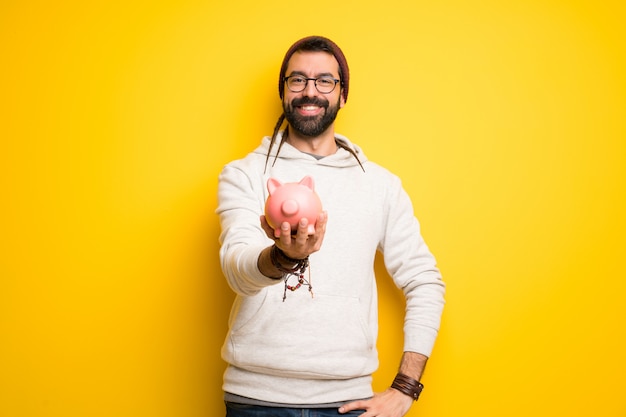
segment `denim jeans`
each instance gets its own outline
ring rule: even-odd
[[[357,410],[343,414],[338,413],[338,407],[330,408],[321,408],[309,409],[295,408],[269,407],[250,405],[226,402],[226,417],[327,417],[356,416],[361,415],[364,411]]]

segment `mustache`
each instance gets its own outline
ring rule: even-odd
[[[329,105],[328,101],[321,98],[311,97],[304,97],[295,99],[291,102],[292,107],[298,107],[306,105],[313,105],[321,107],[326,109]]]

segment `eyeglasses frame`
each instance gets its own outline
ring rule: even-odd
[[[283,81],[287,86],[290,92],[297,93],[304,91],[307,87],[309,81],[313,81],[316,89],[320,94],[329,94],[333,92],[336,88],[337,84],[341,83],[341,80],[329,76],[325,76],[316,78],[305,77],[301,75],[297,74],[292,75],[283,77]],[[328,92],[321,92],[318,87],[317,84],[318,79],[322,79],[323,78],[328,78],[333,80],[335,84],[334,83],[333,89]],[[297,91],[293,91],[289,86],[288,79],[292,77],[298,77],[303,78],[306,82],[301,90]]]

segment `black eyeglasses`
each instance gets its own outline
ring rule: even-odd
[[[325,76],[317,78],[309,78],[299,75],[294,75],[290,76],[284,77],[284,81],[290,91],[295,93],[303,91],[306,87],[309,81],[313,81],[317,91],[323,94],[328,94],[332,92],[340,81],[340,80],[329,76]]]

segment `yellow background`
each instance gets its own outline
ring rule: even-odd
[[[338,130],[363,147],[368,156],[401,176],[449,287],[441,334],[426,373],[424,395],[408,415],[436,417],[503,416],[625,416],[626,258],[626,10],[622,1],[533,0],[336,2],[234,1],[4,1],[0,6],[0,417],[49,416],[195,417],[223,415],[220,350],[232,296],[220,273],[217,254],[218,220],[215,214],[217,174],[225,163],[255,148],[263,135],[270,133],[280,111],[276,80],[282,55],[294,40],[309,34],[329,35],[345,50],[352,72],[349,100],[338,121]],[[375,376],[375,389],[383,390],[395,375],[401,343],[402,298],[386,280],[379,260],[381,302],[380,369]]]

